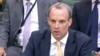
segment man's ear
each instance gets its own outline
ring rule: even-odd
[[[70,27],[72,23],[72,18],[69,19],[69,25],[68,23],[69,27]]]

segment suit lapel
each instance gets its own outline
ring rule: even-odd
[[[41,40],[40,50],[41,56],[49,56],[50,46],[51,33],[49,31],[47,32],[46,33],[42,41]]]
[[[44,2],[43,4],[43,0],[37,0],[37,2],[38,14],[39,25],[39,29],[43,28],[43,22],[44,18],[42,17],[44,17],[43,6]]]
[[[14,9],[15,7],[15,15],[16,17],[14,21],[16,21],[14,23],[18,22],[17,23],[16,26],[14,32],[15,30],[14,34],[14,37],[16,37],[16,34],[20,28],[22,21],[23,17],[24,19],[23,14],[23,0],[16,0],[16,3]]]
[[[90,1],[86,3],[87,7],[87,12],[90,13],[92,8],[92,5],[91,0]],[[90,15],[90,14],[89,13],[89,15]]]
[[[89,22],[92,9],[92,4],[91,0],[87,0],[87,2],[82,6],[85,6],[86,10],[85,8],[85,11],[82,12],[87,12],[83,15],[87,18],[85,18],[86,20],[85,19],[86,23],[85,29],[86,31],[84,31],[87,35],[91,35],[87,33],[87,28],[88,30],[89,26],[89,24],[88,26]]]
[[[15,11],[17,19],[16,17],[17,20],[15,21],[17,22],[16,27],[17,30],[15,31],[17,32],[20,27],[21,27],[22,19],[24,19],[24,18],[23,14],[24,15],[23,11],[24,13],[23,9],[24,11],[23,4],[23,0],[17,0],[17,3],[15,5]],[[15,33],[15,34],[16,34],[16,33]]]
[[[71,31],[73,30],[69,30],[69,34],[67,43],[66,43],[64,56],[75,56],[73,54],[75,51],[76,44],[75,43],[75,37],[73,32]]]
[[[84,7],[86,14],[83,15],[87,16],[88,19],[91,13],[92,5],[91,0],[87,0],[87,2],[82,6],[85,6],[85,9]],[[88,20],[89,19],[85,20],[88,21]],[[83,11],[84,13],[84,10]]]
[[[78,25],[82,27],[80,27],[82,30],[86,30],[89,19],[90,13],[91,13],[91,9],[92,3],[91,5],[91,0],[83,0],[78,4],[77,9],[78,9],[78,13],[77,13],[79,18],[77,19],[81,22],[79,22],[80,24]],[[85,23],[83,23],[84,20]],[[82,31],[84,32],[86,31]]]
[[[23,14],[23,0],[18,0],[16,4],[16,8],[15,6],[16,10],[16,13],[17,19],[19,23],[18,24],[20,27],[23,17],[24,19]]]

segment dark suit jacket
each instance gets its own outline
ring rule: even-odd
[[[90,56],[91,50],[91,39],[87,36],[79,32],[73,30],[69,30],[68,42],[67,43],[65,47],[65,49],[64,56]],[[25,51],[23,54],[23,56],[49,56],[50,46],[51,40],[50,42],[51,36],[51,32],[48,30],[44,30],[46,31],[40,31],[42,32],[39,31],[33,32],[30,39]]]
[[[23,0],[6,0],[6,3],[4,13],[2,20],[1,22],[0,20],[0,47],[6,47],[8,42],[8,46],[11,46],[14,42],[16,40],[13,40],[17,37],[15,37],[16,33],[20,27],[23,19]],[[38,12],[39,16],[38,14],[39,22],[39,29],[42,30],[46,28],[48,28],[46,18],[47,20],[47,13],[50,6],[52,4],[58,1],[56,0],[37,0],[38,8]]]
[[[88,23],[89,18],[91,11],[92,4],[91,0],[81,0],[81,1],[75,4],[73,8],[73,15],[72,13],[73,22],[71,27],[75,29],[84,33],[85,33]]]
[[[92,10],[92,0],[82,0],[82,1],[80,1],[79,3],[77,3],[74,5],[74,8],[73,8],[73,15],[72,14],[73,22],[71,27],[88,35],[89,37],[91,33],[91,30],[89,31],[89,33],[86,33],[86,30],[88,26],[89,18]],[[92,48],[93,48],[93,50],[97,50],[97,44],[94,44],[97,43],[97,38],[93,39],[93,45]],[[91,28],[90,28],[91,29]]]

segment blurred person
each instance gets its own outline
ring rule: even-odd
[[[84,33],[91,37],[93,42],[92,46],[91,46],[93,51],[97,51],[95,52],[95,56],[100,56],[100,0],[81,0],[81,1],[75,4],[73,9],[73,13],[72,17],[73,21],[71,28],[75,29]]]
[[[23,48],[23,52],[27,44],[29,38],[32,31],[36,31],[38,30],[42,31],[43,29],[48,28],[47,21],[46,23],[47,12],[50,5],[58,1],[56,0],[6,0],[6,3],[5,8],[3,13],[4,13],[2,18],[0,22],[0,56],[22,56],[22,46]],[[27,35],[28,33],[28,36],[26,40],[25,35]],[[25,22],[25,20],[26,16],[27,18]],[[32,9],[32,10],[29,9],[33,8]],[[30,11],[30,13],[28,12]],[[28,14],[29,13],[29,16]],[[26,23],[23,23],[24,22]]]

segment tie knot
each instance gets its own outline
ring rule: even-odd
[[[25,4],[28,6],[29,6],[33,4],[29,1]]]
[[[60,41],[56,41],[57,46],[60,47],[61,46],[61,42]]]
[[[27,1],[26,6],[26,14],[28,14],[28,13],[31,8],[32,3],[29,1]]]

